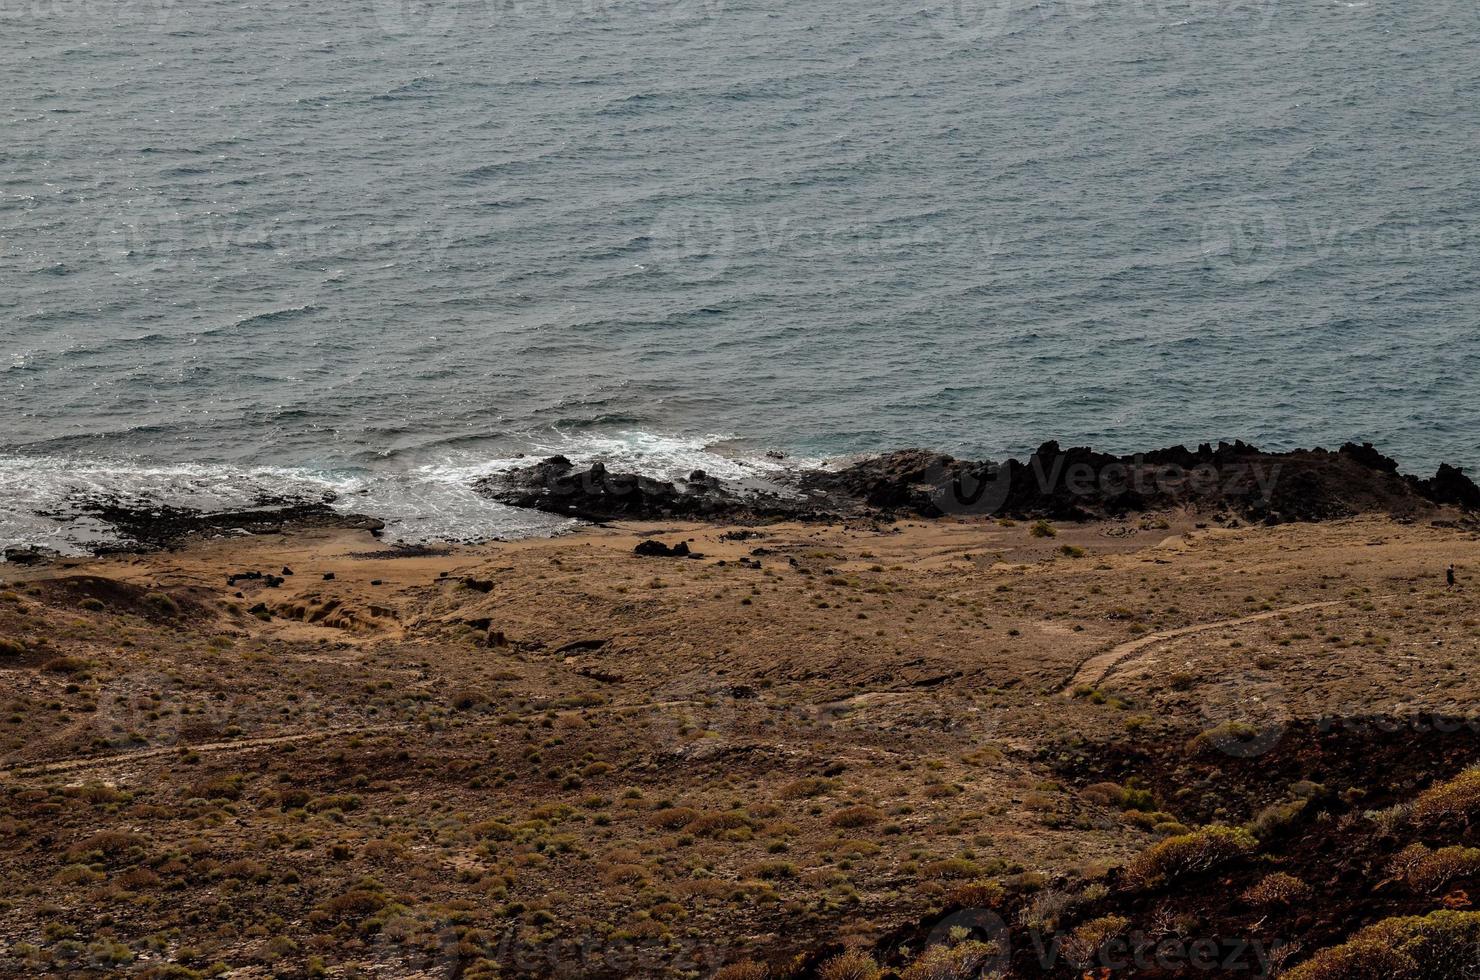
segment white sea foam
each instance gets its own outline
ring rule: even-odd
[[[765,483],[796,461],[721,452],[722,436],[680,437],[627,431],[605,434],[585,433],[532,440],[525,455],[489,459],[468,451],[451,454],[434,461],[394,468],[347,471],[198,464],[151,465],[119,460],[75,460],[56,457],[0,456],[0,547],[37,545],[71,555],[123,541],[117,530],[85,512],[86,502],[113,498],[131,506],[169,506],[216,512],[249,509],[267,502],[326,503],[339,512],[370,515],[386,522],[386,540],[426,543],[549,535],[572,527],[576,522],[535,511],[508,507],[475,492],[478,479],[560,453],[582,466],[601,460],[613,471],[631,471],[667,480],[682,480],[697,468],[739,486]]]

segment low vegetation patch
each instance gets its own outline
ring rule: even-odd
[[[1135,857],[1126,868],[1127,881],[1137,888],[1164,886],[1186,876],[1206,872],[1252,852],[1257,845],[1256,839],[1244,829],[1215,825],[1186,834],[1167,838]]]
[[[1390,918],[1362,930],[1345,943],[1319,952],[1310,960],[1287,973],[1288,980],[1348,980],[1371,977],[1392,980],[1472,980],[1480,971],[1480,913],[1443,910],[1426,915]]]

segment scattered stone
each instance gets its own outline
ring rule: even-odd
[[[640,556],[657,557],[668,557],[697,558],[702,556],[691,552],[686,542],[681,542],[672,546],[667,545],[655,539],[641,541],[634,549],[634,553]]]
[[[43,547],[33,545],[25,547],[8,548],[4,550],[4,561],[11,563],[26,566],[41,564],[60,557],[60,553]]]

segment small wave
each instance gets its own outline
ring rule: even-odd
[[[387,538],[412,543],[479,540],[549,534],[570,526],[572,522],[537,512],[513,509],[478,495],[471,486],[477,477],[519,464],[517,459],[486,460],[454,459],[391,472],[339,472],[304,469],[203,464],[146,465],[122,461],[0,456],[0,547],[36,545],[70,555],[84,554],[103,546],[127,543],[117,530],[87,513],[86,502],[102,499],[118,500],[135,507],[178,507],[213,513],[287,504],[325,503],[341,513],[365,514],[385,521]]]
[[[723,480],[742,483],[766,480],[795,465],[796,461],[785,462],[762,454],[727,453],[722,449],[738,442],[734,435],[718,433],[695,436],[664,435],[633,429],[613,432],[557,432],[534,441],[529,455],[563,455],[582,466],[600,461],[613,471],[633,472],[659,479],[672,481],[685,479],[693,470],[702,470]]]
[[[311,304],[306,304],[301,306],[278,309],[259,314],[253,314],[241,317],[234,321],[232,326],[238,328],[256,324],[271,323],[295,318],[301,316],[319,312],[321,308]]]
[[[426,76],[419,76],[407,82],[372,97],[372,101],[394,101],[413,98],[430,98],[431,94],[425,90],[435,85],[435,80]]]
[[[581,467],[600,461],[612,469],[678,482],[697,469],[739,485],[766,485],[795,462],[746,452],[733,437],[723,434],[680,436],[612,428],[615,416],[601,430],[547,431],[523,439],[524,452],[490,456],[475,447],[456,449],[454,440],[444,440],[436,458],[418,463],[390,454],[377,465],[341,470],[216,464],[148,464],[125,460],[80,459],[57,456],[0,456],[0,547],[36,545],[75,555],[126,542],[113,527],[94,518],[84,505],[104,498],[136,507],[178,507],[213,513],[287,504],[325,503],[341,513],[367,515],[385,521],[387,538],[410,543],[455,542],[548,535],[574,526],[570,520],[502,505],[475,492],[477,480],[551,455],[565,455]]]

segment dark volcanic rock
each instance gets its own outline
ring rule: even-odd
[[[258,509],[220,513],[204,512],[193,509],[162,506],[141,506],[117,500],[84,500],[78,510],[110,524],[126,539],[125,543],[99,547],[98,553],[127,553],[176,547],[189,537],[227,533],[267,534],[307,528],[381,529],[385,523],[372,518],[338,513],[325,504],[270,502]]]
[[[1086,447],[1065,448],[1048,441],[1024,462],[1011,459],[1004,463],[960,461],[948,456],[912,450],[870,459],[837,473],[808,473],[801,478],[804,486],[857,496],[870,505],[904,510],[925,516],[995,514],[1075,520],[1173,508],[1230,512],[1269,523],[1324,520],[1368,512],[1410,514],[1436,502],[1474,506],[1480,494],[1463,475],[1445,466],[1432,481],[1405,480],[1397,473],[1397,464],[1368,445],[1345,445],[1338,453],[1320,449],[1271,454],[1241,442],[1188,449],[1181,446],[1124,456],[1100,453]]]
[[[691,553],[687,543],[682,541],[671,547],[655,539],[649,539],[641,542],[635,546],[634,553],[640,556],[659,557],[701,557]]]
[[[42,564],[60,557],[59,553],[53,550],[37,546],[20,547],[6,548],[3,553],[3,561],[19,565],[35,565]]]
[[[600,461],[581,471],[566,456],[554,456],[533,465],[483,479],[476,486],[479,491],[510,506],[525,507],[588,520],[690,518],[717,520],[760,516],[765,517],[797,516],[804,508],[801,501],[790,501],[778,494],[761,492],[744,494],[729,489],[702,471],[696,471],[682,485],[629,473],[611,473]]]
[[[1435,476],[1426,480],[1410,479],[1415,489],[1419,494],[1436,503],[1455,505],[1468,510],[1480,510],[1480,488],[1459,469],[1448,464],[1441,463]]]
[[[503,502],[591,520],[693,518],[717,521],[838,519],[861,516],[888,518],[900,513],[931,517],[954,515],[1082,520],[1141,512],[1183,509],[1275,524],[1291,521],[1321,521],[1368,512],[1407,516],[1445,504],[1480,510],[1480,489],[1457,469],[1444,465],[1431,480],[1400,476],[1396,462],[1368,445],[1347,444],[1335,453],[1321,448],[1270,454],[1238,441],[1189,449],[1182,446],[1122,456],[1046,442],[1025,461],[974,462],[920,449],[903,450],[863,460],[843,468],[794,471],[776,492],[741,491],[697,470],[681,486],[632,474],[614,474],[598,463],[579,471],[563,456],[484,480],[478,489]]]

